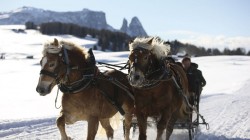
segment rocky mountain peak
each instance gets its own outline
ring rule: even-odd
[[[121,31],[125,33],[127,33],[128,29],[128,22],[124,17],[123,21],[122,26],[120,30]]]
[[[133,17],[129,26],[142,26],[142,25],[138,18],[137,17]]]
[[[126,19],[123,20],[123,22],[122,26],[120,30],[125,33],[126,33],[131,36],[135,37],[136,36],[147,36],[147,34],[144,29],[141,23],[137,17],[133,17],[128,27],[128,23]]]

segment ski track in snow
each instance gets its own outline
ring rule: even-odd
[[[207,98],[202,98],[201,105],[201,113],[206,117],[207,121],[210,125],[210,130],[206,131],[203,127],[202,132],[198,137],[198,139],[206,139],[210,140],[217,139],[232,139],[241,140],[250,139],[250,107],[248,104],[250,100],[249,89],[250,91],[250,81],[246,81],[248,82],[235,94],[227,95],[226,94],[217,96],[224,96],[219,98],[216,96],[212,96]]]
[[[203,95],[201,98],[200,109],[201,107],[201,114],[205,117],[206,121],[210,124],[210,130],[206,130],[204,126],[200,125],[199,131],[197,135],[197,139],[202,140],[204,139],[209,140],[225,140],[227,139],[244,140],[250,139],[250,113],[250,108],[248,104],[250,100],[249,89],[250,91],[250,80],[248,80],[240,89],[233,94],[225,94],[221,93],[209,95]],[[13,140],[20,139],[27,140],[43,140],[60,139],[60,135],[55,123],[57,117],[46,118],[34,119],[6,120],[0,121],[0,139]],[[86,122],[79,122],[75,124],[67,126],[67,131],[69,136],[71,136],[75,140],[86,138],[87,128]],[[177,140],[188,139],[188,135],[187,130],[175,130],[171,138],[173,140]],[[123,135],[122,124],[115,130],[114,140],[119,140]],[[147,132],[148,136],[148,139],[154,139],[156,136],[156,131],[155,126],[148,128]],[[98,134],[96,138],[98,140],[105,140],[106,138],[104,134]],[[138,129],[133,137],[132,135],[132,129],[131,132],[131,138],[134,140],[138,138]]]

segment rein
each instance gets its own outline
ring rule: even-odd
[[[207,130],[211,129],[210,128],[209,123],[206,122],[204,118],[199,112],[196,107],[191,105],[188,99],[188,98],[184,93],[182,89],[178,83],[175,77],[173,75],[172,78],[173,82],[174,80],[175,85],[178,90],[179,94],[183,96],[184,99],[186,104],[191,110],[195,111],[196,115],[197,113],[198,115],[201,119],[203,122],[201,123],[198,124],[204,124],[205,125]]]
[[[97,64],[101,65],[101,66],[113,69],[117,68],[121,68],[118,70],[128,69],[128,62],[124,63],[112,64],[102,62],[98,62],[97,60]],[[125,66],[120,66],[120,65],[124,65]],[[113,68],[114,67],[116,68]]]

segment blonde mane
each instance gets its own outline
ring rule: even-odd
[[[43,53],[44,57],[47,53],[55,54],[59,54],[61,52],[62,48],[63,47],[70,51],[79,52],[81,52],[85,57],[87,59],[89,58],[89,54],[88,54],[86,49],[82,47],[71,42],[62,40],[59,43],[56,38],[55,40],[54,38],[54,42],[46,42],[44,45]]]
[[[42,53],[44,56],[48,53],[54,54],[58,54],[61,50],[61,47],[58,43],[58,41],[56,45],[55,42],[50,42],[48,41],[44,43],[44,47]]]
[[[170,50],[170,45],[165,43],[166,42],[158,37],[146,37],[140,38],[142,37],[138,37],[134,39],[133,42],[129,44],[129,49],[131,53],[134,49],[141,48],[151,51],[158,59],[162,59],[160,58],[165,57],[169,54]]]

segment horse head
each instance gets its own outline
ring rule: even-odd
[[[54,86],[58,84],[66,86],[71,84],[70,82],[78,81],[83,78],[84,73],[85,74],[92,74],[95,68],[95,58],[91,48],[88,52],[85,49],[70,42],[62,41],[58,42],[58,40],[54,38],[54,41],[50,43],[47,43],[44,45],[43,56],[40,62],[41,68],[39,80],[36,90],[41,95],[46,95],[50,93]]]
[[[159,68],[162,67],[160,59],[161,60],[164,56],[165,58],[167,54],[170,50],[170,49],[169,45],[166,45],[164,41],[157,37],[150,37],[146,38],[137,38],[133,40],[133,41],[129,43],[130,52],[129,59],[129,81],[131,85],[131,86],[139,88],[143,87],[147,80],[151,78]]]
[[[62,54],[62,49],[57,39],[53,39],[55,40],[52,42],[47,43],[44,45],[43,56],[40,62],[41,68],[39,80],[36,90],[39,94],[44,96],[45,95],[50,93],[53,88],[57,83],[58,78],[63,74],[59,72],[61,71],[63,64],[62,66],[63,61]]]

